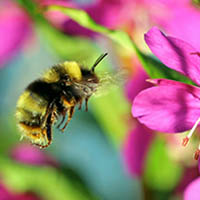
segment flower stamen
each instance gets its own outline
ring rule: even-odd
[[[196,160],[198,160],[200,156],[200,145],[199,148],[195,151],[194,158]]]
[[[184,146],[186,146],[188,144],[189,140],[189,138],[187,136],[183,139],[182,144]]]
[[[188,144],[189,140],[197,127],[200,121],[200,118],[198,118],[198,119],[195,123],[191,130],[189,132],[187,136],[183,139],[182,144],[184,146],[186,146]],[[200,150],[200,147],[199,148]]]

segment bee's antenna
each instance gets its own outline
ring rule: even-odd
[[[98,58],[95,62],[91,69],[92,72],[94,72],[95,68],[104,58],[105,57],[109,54],[107,53],[103,53],[105,54],[100,55],[100,57],[98,57]]]

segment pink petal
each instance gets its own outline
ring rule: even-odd
[[[12,149],[11,153],[11,157],[19,162],[26,164],[33,165],[47,165],[56,167],[58,166],[56,161],[51,157],[47,154],[39,149],[33,146],[26,144],[21,144]],[[27,153],[24,153],[25,152]]]
[[[145,40],[151,50],[164,64],[170,68],[182,73],[183,74],[187,76],[195,82],[200,85],[200,57],[194,53],[198,52],[198,51],[185,41],[175,38],[167,36],[164,35],[158,28],[154,27],[146,34],[145,35]]]
[[[182,132],[191,129],[196,121],[200,116],[200,99],[196,96],[192,94],[192,85],[190,90],[185,89],[182,84],[178,85],[171,86],[167,85],[163,85],[155,87],[150,88],[143,91],[136,97],[133,103],[132,109],[132,113],[134,117],[138,118],[139,121],[144,124],[151,129],[163,132],[172,133]],[[200,90],[196,87],[195,90]]]
[[[170,86],[175,87],[173,86],[180,88],[182,88],[193,94],[195,96],[200,99],[200,88],[195,86],[191,85],[176,81],[172,80],[164,79],[150,79],[146,80],[147,82],[160,86]]]
[[[134,130],[130,132],[125,142],[124,147],[123,153],[125,162],[127,169],[131,175],[136,176],[141,176],[143,172],[144,164],[147,152],[148,152],[148,149],[154,136],[152,133],[152,131],[137,122],[137,126]]]
[[[200,177],[196,179],[189,184],[184,193],[184,200],[199,200],[200,198]]]

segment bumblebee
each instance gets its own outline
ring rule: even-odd
[[[92,69],[87,69],[81,66],[75,61],[67,61],[63,63],[55,65],[45,72],[42,77],[36,80],[29,84],[25,90],[19,98],[17,102],[16,111],[16,116],[17,124],[22,134],[22,138],[24,137],[30,140],[34,144],[42,148],[46,148],[51,144],[52,140],[52,126],[57,122],[59,118],[62,118],[57,126],[57,128],[63,132],[68,124],[72,118],[76,105],[80,109],[84,100],[86,112],[88,109],[88,100],[96,91],[100,82],[99,79],[95,73],[95,68],[103,59],[108,54],[106,53],[99,57],[91,68]],[[60,128],[62,124],[64,124],[62,128]],[[67,114],[67,120],[65,120]]]

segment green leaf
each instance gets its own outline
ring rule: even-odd
[[[142,54],[144,53],[138,52],[138,55],[143,58],[140,59],[140,60],[145,70],[151,78],[164,78],[178,81],[183,82],[189,84],[195,85],[195,83],[190,79],[176,71],[171,69],[167,67],[163,64],[157,60],[153,57]],[[140,54],[142,55],[139,55]]]
[[[111,30],[107,28],[96,23],[85,11],[77,9],[70,8],[59,6],[51,5],[53,6],[49,6],[47,10],[56,10],[62,12],[82,26],[91,30],[102,34],[108,37],[122,46],[128,50],[135,52],[137,55],[144,68],[151,78],[166,78],[181,81],[186,83],[193,84],[191,80],[177,72],[168,68],[164,65],[158,61],[149,56],[146,55],[139,50],[135,43],[134,43],[126,32],[119,30]]]
[[[107,36],[113,40],[117,42],[123,46],[130,49],[131,50],[133,50],[132,45],[133,45],[130,38],[125,32],[118,30],[111,30],[107,28],[96,23],[93,20],[85,11],[71,8],[68,8],[60,6],[50,6],[49,5],[48,10],[56,10],[60,11],[65,14],[78,23],[82,26],[96,32],[101,33]]]
[[[125,136],[128,129],[126,121],[126,116],[130,109],[127,102],[124,97],[122,88],[115,88],[111,90],[105,95],[91,99],[91,103],[94,111],[93,113],[102,126],[102,127],[108,135],[108,136],[116,147],[121,146]]]
[[[146,160],[144,172],[144,179],[146,186],[154,190],[165,191],[169,191],[174,189],[180,179],[180,178],[182,174],[182,169],[180,165],[180,164],[175,161],[174,161],[168,156],[167,149],[165,143],[165,141],[161,138],[157,137],[152,144],[147,156],[147,160]]]
[[[49,47],[50,51],[56,52],[56,54],[64,60],[68,59],[75,60],[80,60],[88,58],[92,57],[91,56],[91,52],[96,52],[97,48],[94,43],[90,40],[85,38],[73,37],[65,34],[60,31],[51,25],[47,20],[42,14],[41,12],[41,8],[37,7],[37,4],[30,0],[18,0],[18,2],[21,6],[25,8],[28,13],[34,21],[35,22],[35,26],[37,33],[39,33],[40,38],[43,42],[46,41],[47,47]],[[87,47],[87,51],[85,50]]]
[[[7,158],[0,156],[0,164],[1,162],[0,168],[1,174],[4,179],[4,183],[18,192],[32,191],[35,192],[45,200],[52,199],[61,200],[65,199],[76,200],[87,200],[96,199],[82,192],[81,191],[77,184],[73,185],[71,181],[66,178],[61,172],[54,168],[46,166],[40,167],[42,166],[33,166],[20,164],[13,161]]]

